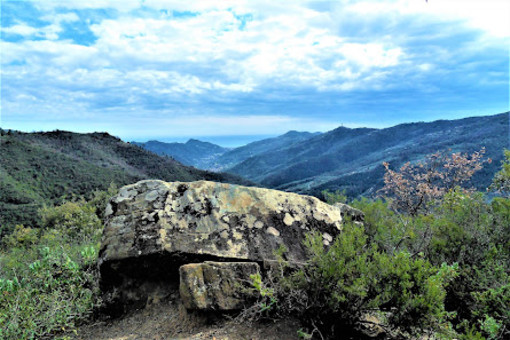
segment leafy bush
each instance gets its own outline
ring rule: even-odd
[[[348,223],[343,232],[327,250],[324,246],[320,234],[307,238],[306,246],[309,251],[310,259],[306,267],[296,272],[287,283],[293,289],[301,289],[303,293],[312,304],[307,312],[320,317],[320,322],[334,329],[337,334],[365,322],[365,316],[375,310],[383,312],[386,325],[394,329],[399,329],[410,334],[418,334],[421,329],[440,329],[447,315],[444,309],[445,286],[455,275],[455,266],[435,267],[423,258],[414,258],[407,252],[397,252],[393,254],[380,251],[375,243],[368,245],[364,227]]]
[[[451,319],[452,325],[458,333],[458,337],[470,338],[478,334],[480,339],[484,337],[503,338],[510,330],[509,288],[510,280],[510,199],[496,198],[489,202],[482,193],[467,193],[462,190],[451,190],[429,215],[419,214],[415,216],[400,215],[388,209],[387,204],[379,200],[371,202],[367,200],[356,201],[351,204],[365,212],[365,225],[372,242],[388,252],[406,251],[414,256],[421,256],[435,266],[439,266],[443,263],[450,265],[458,264],[458,274],[446,289],[445,307],[448,312],[455,313],[455,317]],[[499,337],[489,334],[488,330],[494,331],[497,327]],[[489,327],[488,324],[501,326]]]
[[[96,267],[102,224],[96,213],[104,203],[109,194],[97,193],[94,199],[88,202],[82,200],[75,202],[68,202],[56,207],[45,207],[39,211],[43,226],[42,230],[33,229],[17,226],[14,233],[2,239],[3,249],[0,253],[0,339],[38,339],[52,336],[58,333],[73,331],[77,325],[90,317],[94,309],[100,302]]]
[[[40,209],[39,213],[41,217],[43,228],[55,230],[71,240],[75,240],[87,236],[96,237],[100,233],[102,225],[101,221],[96,214],[95,207],[82,201],[83,202],[68,202],[56,207],[45,207]]]
[[[434,266],[427,260],[421,257],[413,258],[410,253],[403,251],[389,253],[379,250],[376,243],[368,243],[369,238],[363,225],[346,224],[342,233],[329,247],[324,246],[321,234],[313,234],[306,238],[305,244],[310,259],[300,268],[289,269],[283,262],[281,268],[272,272],[269,279],[262,283],[259,278],[252,283],[261,294],[257,305],[259,316],[280,317],[287,315],[298,316],[312,328],[312,334],[317,331],[328,336],[334,337],[361,329],[364,324],[373,322],[367,320],[367,315],[376,316],[380,323],[390,334],[421,334],[423,329],[441,331],[446,327],[449,315],[443,306],[447,284],[456,277],[457,265]]]
[[[90,316],[93,308],[98,303],[96,278],[90,267],[96,258],[81,256],[70,256],[67,252],[57,248],[39,247],[39,259],[27,265],[22,273],[12,273],[10,278],[0,278],[0,339],[35,339],[59,332],[72,329],[81,321]],[[82,251],[88,248],[84,246]]]
[[[16,225],[14,229],[10,235],[6,236],[2,239],[3,244],[8,248],[19,247],[27,247],[34,244],[38,241],[39,230],[28,227],[24,227],[23,225]]]
[[[339,191],[341,190],[338,190],[334,192],[330,192],[326,190],[322,192],[323,200],[331,204],[338,203],[342,203],[346,204],[348,201],[348,197],[345,190]]]

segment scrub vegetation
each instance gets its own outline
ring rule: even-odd
[[[258,303],[242,316],[250,318],[279,318],[298,314],[309,329],[299,331],[302,337],[333,338],[350,335],[358,339],[370,329],[377,329],[388,338],[414,338],[424,335],[437,339],[505,339],[510,335],[510,199],[502,195],[489,200],[486,194],[461,186],[489,160],[483,158],[483,149],[469,156],[460,154],[434,154],[415,164],[406,164],[396,172],[386,163],[385,185],[381,192],[383,196],[376,199],[359,199],[347,203],[365,213],[364,223],[347,223],[341,234],[330,247],[324,247],[321,235],[310,235],[305,243],[310,259],[299,269],[289,269],[282,260],[281,268],[265,281],[254,278],[254,288],[260,292]],[[508,192],[510,153],[505,151],[506,158],[501,171],[496,174],[492,188],[503,193]],[[341,192],[324,194],[329,203],[346,202],[346,196]]]
[[[295,335],[304,338],[338,338],[341,334],[356,337],[369,331],[378,332],[389,338],[413,338],[424,335],[439,339],[505,339],[510,335],[510,201],[508,194],[510,152],[505,152],[506,158],[494,179],[489,198],[486,192],[475,191],[466,186],[470,177],[488,161],[481,152],[470,154],[433,154],[420,163],[406,164],[399,170],[391,170],[391,165],[386,164],[385,186],[377,199],[362,198],[347,203],[365,213],[364,223],[347,222],[340,236],[328,246],[324,246],[321,235],[311,233],[304,242],[310,258],[299,267],[291,267],[284,262],[268,277],[253,277],[253,289],[259,292],[257,303],[240,314],[243,319],[279,319],[288,317],[299,318],[304,326]],[[114,185],[106,190],[89,192],[86,199],[76,196],[56,205],[44,205],[37,209],[37,224],[17,224],[1,239],[0,262],[0,339],[36,339],[71,336],[82,323],[90,321],[101,302],[98,287],[96,264],[102,229],[102,215],[106,202],[117,190]],[[346,201],[346,196],[339,192],[326,194],[329,203]],[[424,199],[416,201],[402,194],[407,192],[424,193]],[[280,249],[280,256],[284,257],[285,249]]]

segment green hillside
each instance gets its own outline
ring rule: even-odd
[[[80,134],[61,131],[38,133],[25,133],[1,131],[0,142],[0,225],[5,229],[17,224],[38,225],[37,210],[45,204],[51,205],[76,196],[89,197],[94,190],[106,190],[112,182],[119,186],[135,182],[144,179],[155,178],[167,181],[190,181],[202,179],[224,182],[249,184],[250,183],[234,175],[204,171],[185,166],[168,157],[162,157],[136,146],[122,141],[105,133]]]
[[[503,157],[503,149],[509,146],[509,113],[503,113],[494,116],[476,117],[457,120],[443,120],[427,123],[422,122],[398,125],[390,128],[380,129],[352,129],[341,127],[331,131],[288,146],[268,151],[249,158],[227,170],[269,187],[284,190],[319,195],[322,190],[346,190],[350,196],[369,195],[381,187],[383,170],[382,161],[388,161],[394,169],[408,161],[415,161],[437,151],[450,149],[454,152],[472,152],[484,146],[487,151],[486,155],[494,160],[475,176],[473,180],[475,186],[482,191],[488,186]]]

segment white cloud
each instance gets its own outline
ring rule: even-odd
[[[141,0],[89,0],[85,1],[81,0],[47,0],[45,1],[33,1],[34,6],[44,11],[53,11],[59,8],[82,10],[87,9],[109,9],[107,8],[115,9],[122,12],[128,12],[132,10],[136,9],[140,7],[143,1]]]
[[[434,17],[444,20],[460,20],[473,27],[483,30],[489,34],[501,37],[508,37],[510,33],[509,19],[510,3],[506,0],[387,0],[346,0],[342,1],[318,2],[333,8],[337,8],[336,14],[343,12],[366,15],[379,15],[383,13],[393,13],[403,16],[411,14]],[[90,0],[86,1],[78,0],[50,0],[48,1],[34,1],[34,5],[45,11],[53,11],[58,8],[77,9],[114,9],[122,13],[127,13],[144,7],[158,10],[162,9],[195,12],[222,11],[234,8],[238,14],[252,13],[260,17],[270,17],[278,13],[300,14],[318,12],[309,10],[308,6],[313,5],[314,1],[303,1],[293,0],[281,1],[261,0],[257,1],[243,0],[225,0],[221,1],[199,0],[190,1],[172,0]]]
[[[24,36],[28,36],[35,35],[38,31],[39,30],[35,28],[27,25],[27,24],[22,23],[20,24],[15,25],[8,27],[2,27],[0,28],[2,32],[10,34],[15,34]]]
[[[365,44],[353,43],[347,43],[340,46],[340,51],[344,57],[345,56],[348,61],[358,64],[364,68],[397,66],[399,62],[400,57],[404,54],[401,48],[397,47],[393,48],[385,46],[379,43],[369,43]]]
[[[299,2],[281,2],[267,1],[254,3],[249,1],[223,2],[197,1],[189,2],[145,1],[142,6],[156,9],[164,8],[196,12],[193,16],[175,17],[171,16],[135,17],[128,12],[141,6],[141,1],[50,1],[35,4],[50,13],[42,18],[52,19],[52,24],[42,28],[36,33],[36,29],[28,26],[9,28],[30,34],[45,35],[48,40],[56,40],[61,29],[61,23],[80,20],[75,13],[55,13],[57,7],[75,9],[112,7],[125,13],[116,19],[106,19],[90,27],[98,39],[94,45],[87,47],[61,41],[25,42],[16,44],[15,49],[7,54],[4,64],[16,59],[31,60],[33,64],[44,64],[46,68],[62,69],[62,74],[54,78],[68,84],[77,70],[87,68],[98,81],[86,82],[93,87],[103,86],[98,73],[114,74],[118,77],[109,81],[119,84],[126,84],[127,78],[133,80],[132,65],[150,75],[153,70],[166,76],[150,83],[143,81],[154,88],[153,92],[162,94],[175,93],[203,95],[208,92],[253,92],[269,87],[310,88],[320,91],[347,91],[379,88],[379,85],[369,83],[375,78],[384,79],[388,73],[381,70],[395,67],[406,59],[406,50],[390,41],[368,42],[349,42],[337,34],[335,22],[337,18],[335,12],[321,12],[310,9]],[[364,8],[362,3],[347,7],[354,11]],[[253,20],[242,19],[237,15],[251,13]]]
[[[26,23],[20,22],[12,26],[6,27],[2,27],[1,31],[8,34],[15,34],[20,35],[26,38],[36,37],[39,38],[43,38],[49,40],[57,40],[59,37],[59,33],[63,30],[60,23],[64,22],[68,23],[71,22],[78,21],[79,17],[74,13],[61,13],[57,14],[53,13],[48,15],[43,16],[39,19],[52,23],[51,24],[36,28],[28,25]]]
[[[213,71],[221,77],[225,77],[233,84],[232,89],[241,88],[245,91],[271,83],[277,83],[284,86],[311,86],[323,90],[334,87],[334,82],[342,80],[346,70],[363,66],[360,72],[368,74],[374,69],[397,65],[404,52],[399,48],[385,43],[346,43],[328,28],[310,22],[320,21],[328,23],[331,19],[328,14],[323,14],[309,10],[303,10],[302,16],[296,17],[285,13],[268,17],[254,22],[249,22],[241,29],[242,21],[230,10],[211,10],[192,17],[167,19],[141,18],[125,18],[117,20],[105,20],[91,28],[98,38],[96,46],[100,49],[104,58],[121,65],[127,60],[135,60],[141,63],[195,63],[200,69],[217,68]],[[361,73],[347,72],[351,78]]]
[[[8,27],[3,27],[1,30],[3,33],[21,35],[25,38],[29,38],[34,37],[47,39],[54,40],[58,39],[58,33],[62,30],[60,26],[56,24],[49,25],[39,28],[32,27],[23,23],[22,23]]]
[[[430,0],[430,7],[418,6],[410,6],[409,12],[420,13],[419,11],[424,10],[426,14],[437,16],[446,20],[462,20],[468,25],[474,28],[480,29],[490,35],[497,37],[510,37],[510,2],[503,0],[469,0],[465,1],[457,0]]]
[[[452,72],[451,66],[457,55],[472,54],[500,45],[509,34],[507,5],[506,1],[438,0],[348,1],[325,3],[312,3],[308,1],[184,1],[148,0],[144,1],[70,0],[66,1],[40,1],[32,3],[43,13],[40,19],[47,20],[49,25],[37,28],[20,21],[16,25],[1,28],[4,33],[21,35],[26,39],[16,42],[2,41],[2,100],[7,112],[37,111],[56,118],[74,111],[78,117],[88,112],[108,112],[112,114],[160,112],[162,116],[188,115],[206,122],[214,130],[228,125],[232,118],[220,119],[216,110],[223,110],[231,103],[233,108],[247,98],[256,102],[298,103],[320,101],[323,94],[329,94],[328,101],[334,102],[338,96],[400,88],[406,91],[429,89],[439,92],[442,84],[425,84],[425,78],[439,73],[443,79]],[[97,21],[89,27],[98,40],[85,47],[70,40],[58,40],[65,24],[77,24],[82,16],[65,10],[100,9],[117,9],[115,16]],[[313,129],[292,121],[285,121],[289,116],[255,118],[249,115],[250,108],[243,111],[241,120],[233,125],[248,124],[259,130],[283,125],[282,131],[296,124],[306,130]],[[456,33],[476,29],[485,33],[474,40],[463,41],[463,46],[448,46],[440,41],[452,35],[451,28]],[[211,103],[219,105],[220,109],[211,109],[209,120],[197,114]],[[488,73],[484,82],[495,84],[500,80]],[[173,120],[168,123],[184,127],[190,120]],[[270,125],[258,126],[255,120],[267,120]],[[414,48],[422,42],[424,47]]]
[[[53,22],[58,24],[62,22],[71,22],[78,21],[79,17],[74,12],[71,12],[67,13],[54,13],[47,15],[41,17],[41,20]]]
[[[384,16],[390,14],[395,14],[401,16],[415,15],[430,20],[439,20],[445,22],[459,21],[470,27],[482,30],[488,35],[496,37],[510,37],[510,3],[506,0],[432,0],[424,1],[402,0],[362,0],[350,2],[347,7],[343,6],[339,7],[341,11],[345,11],[360,15]]]

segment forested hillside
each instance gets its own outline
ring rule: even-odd
[[[509,147],[509,113],[503,113],[497,115],[456,120],[443,120],[427,123],[422,122],[405,124],[383,129],[370,129],[366,128],[352,129],[342,127],[291,145],[271,150],[249,158],[227,170],[269,187],[284,190],[319,195],[322,190],[345,190],[349,196],[370,195],[382,186],[382,176],[384,172],[382,162],[387,161],[395,168],[408,161],[414,162],[421,159],[426,155],[442,150],[450,150],[456,152],[470,153],[482,147],[486,147],[486,156],[495,160],[473,178],[474,185],[479,189],[485,189],[489,184],[503,157],[503,148]]]
[[[383,161],[389,162],[392,167],[398,167],[407,161],[416,162],[426,155],[439,151],[470,153],[485,147],[487,157],[495,160],[473,178],[474,187],[482,190],[488,186],[503,156],[502,148],[509,147],[509,112],[491,116],[475,117],[456,120],[440,120],[428,123],[420,122],[403,124],[384,129],[339,127],[326,133],[315,133],[291,131],[283,135],[254,142],[229,150],[214,144],[191,140],[186,143],[165,143],[154,141],[136,144],[161,155],[168,155],[182,162],[199,168],[234,173],[266,187],[320,196],[323,190],[345,190],[350,197],[368,196],[373,194],[382,187]]]
[[[94,190],[106,190],[112,183],[119,186],[145,179],[154,178],[170,181],[192,181],[202,179],[224,182],[239,183],[250,183],[234,175],[204,171],[185,166],[170,158],[157,155],[105,133],[80,134],[62,131],[35,133],[23,133],[11,131],[2,131],[0,139],[0,225],[4,230],[16,224],[38,225],[37,210],[45,204],[52,205],[77,197],[89,197]]]

